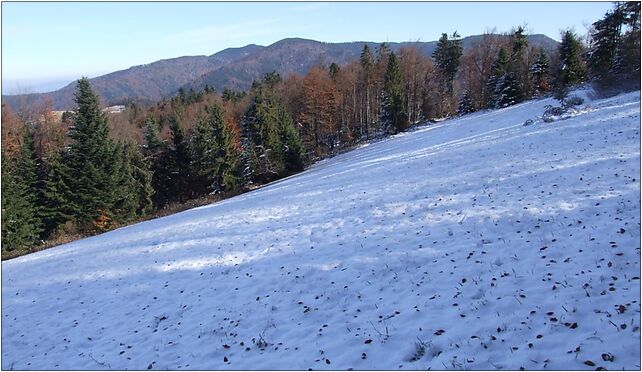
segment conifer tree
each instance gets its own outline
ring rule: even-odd
[[[142,217],[149,213],[153,208],[153,201],[154,190],[152,186],[152,172],[135,144],[127,142],[122,145],[123,156],[125,167],[126,180],[125,184],[128,189],[135,209],[129,213],[133,217]]]
[[[69,179],[71,183],[69,188],[73,194],[72,198],[76,201],[77,209],[76,219],[83,227],[90,227],[89,223],[95,221],[98,217],[112,219],[113,193],[118,165],[115,156],[114,145],[108,137],[108,128],[105,116],[100,108],[98,98],[94,93],[87,78],[81,78],[78,82],[75,97],[77,108],[74,117],[74,124],[69,133],[72,142],[68,154],[65,158],[69,169],[73,169],[77,176]]]
[[[256,84],[254,91],[254,97],[241,122],[242,136],[241,140],[242,150],[240,157],[242,178],[245,186],[255,182],[267,182],[287,174],[297,171],[302,170],[304,162],[303,158],[304,150],[291,118],[281,101],[271,92],[263,88],[262,84]]]
[[[172,145],[168,149],[168,155],[170,159],[171,166],[169,166],[171,177],[170,176],[172,187],[170,192],[174,195],[176,200],[183,201],[189,196],[192,170],[190,166],[191,162],[189,148],[183,132],[180,116],[177,112],[174,112],[170,120],[170,129],[172,137]]]
[[[25,127],[23,141],[18,154],[14,160],[2,154],[2,249],[6,251],[27,248],[35,244],[43,229],[42,216],[40,208],[37,203],[37,196],[39,192],[37,185],[38,180],[33,141],[30,131]]]
[[[548,58],[546,54],[543,49],[540,49],[534,62],[531,66],[530,70],[530,74],[535,94],[538,95],[545,93],[550,89],[549,80],[549,63]]]
[[[340,71],[340,68],[338,64],[334,62],[333,62],[329,65],[329,69],[328,69],[330,77],[335,81]]]
[[[384,80],[384,95],[381,121],[385,132],[398,133],[404,130],[408,127],[408,121],[402,97],[402,80],[400,68],[397,57],[394,52],[389,52],[388,64]]]
[[[146,150],[149,154],[154,154],[160,151],[163,146],[163,142],[160,137],[158,125],[154,119],[150,114],[146,121],[144,133],[144,146]]]
[[[572,30],[566,30],[562,32],[562,40],[558,48],[559,58],[559,65],[556,67],[554,88],[555,98],[561,100],[566,97],[569,87],[581,83],[585,77],[585,67],[582,58],[582,45],[577,35]]]
[[[55,153],[47,159],[46,164],[47,173],[45,178],[43,196],[44,235],[48,236],[55,231],[62,225],[68,222],[73,222],[79,213],[80,208],[74,198],[74,194],[71,188],[73,175],[71,169],[67,166],[67,162],[61,153]]]
[[[474,112],[475,110],[473,102],[470,96],[470,92],[466,89],[459,100],[458,109],[457,111],[459,115],[463,115]]]
[[[452,95],[453,91],[453,83],[460,63],[460,59],[463,51],[460,38],[457,32],[453,32],[452,39],[449,39],[447,34],[444,32],[439,40],[436,48],[432,55],[442,75],[443,83],[447,94]]]
[[[498,56],[493,63],[490,76],[485,86],[487,101],[484,105],[488,108],[494,108],[498,106],[498,92],[500,92],[500,84],[503,78],[506,74],[509,61],[508,54],[505,48],[501,47],[498,53]]]
[[[240,152],[238,148],[236,139],[229,126],[224,124],[223,129],[221,143],[224,153],[221,166],[221,182],[222,190],[227,191],[236,191],[240,188],[242,179]]]
[[[209,193],[218,193],[222,191],[222,165],[225,154],[225,150],[222,142],[224,126],[224,121],[223,112],[221,108],[217,103],[205,109],[205,117],[200,119],[194,128],[192,136],[190,140],[190,148],[192,164],[197,180],[198,185],[197,189],[200,194]]]
[[[362,136],[364,132],[367,139],[370,135],[371,107],[372,93],[374,62],[374,58],[368,45],[365,43],[360,56],[360,64],[362,69],[361,78],[363,85],[363,91],[365,91],[365,115],[363,112],[363,103],[361,106],[362,108],[360,118],[360,124]],[[363,121],[365,116],[365,122]]]
[[[591,77],[598,85],[604,87],[610,84],[612,78],[611,74],[613,70],[621,34],[620,36],[624,16],[619,5],[612,11],[608,11],[603,18],[593,23],[593,31],[591,35],[592,41],[592,46],[588,53],[588,66]]]
[[[135,218],[138,207],[137,192],[138,192],[133,175],[131,160],[128,153],[125,149],[124,144],[120,143],[114,145],[112,149],[113,153],[111,157],[114,161],[113,173],[112,174],[113,179],[112,183],[114,186],[111,198],[114,204],[110,207],[113,220],[121,222],[127,222]],[[96,227],[103,229],[110,227],[110,221],[106,221],[99,223],[95,223]]]

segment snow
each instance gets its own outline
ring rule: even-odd
[[[640,92],[589,102],[591,107],[561,121],[523,126],[525,120],[541,117],[545,106],[557,104],[550,98],[493,111],[478,113],[422,127],[320,162],[304,172],[238,197],[121,229],[2,263],[2,369],[349,369],[596,369],[640,369]]]

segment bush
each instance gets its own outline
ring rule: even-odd
[[[576,106],[578,106],[584,103],[584,101],[581,97],[575,96],[570,96],[561,101],[563,109],[567,109]]]

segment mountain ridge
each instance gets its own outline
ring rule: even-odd
[[[169,96],[175,95],[179,89],[202,89],[208,84],[221,92],[225,87],[242,90],[248,89],[254,80],[271,71],[276,71],[282,75],[288,75],[293,73],[304,74],[314,65],[335,62],[342,65],[358,57],[365,43],[373,49],[381,42],[361,41],[330,43],[309,39],[293,37],[279,40],[267,46],[251,44],[240,47],[227,48],[211,55],[183,56],[158,60],[147,64],[133,66],[90,79],[93,87],[101,98],[104,105],[121,104],[130,101],[137,101],[143,103],[153,103]],[[75,81],[62,88],[51,92],[16,95],[2,95],[2,101],[15,109],[41,104],[49,101],[54,110],[72,109],[75,86]],[[422,54],[431,55],[438,41],[418,42],[386,42],[394,52],[403,46],[416,46]],[[556,41],[543,34],[529,35],[529,44],[551,50],[557,45]],[[473,35],[461,39],[464,50],[484,35]]]

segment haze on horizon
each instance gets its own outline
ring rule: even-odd
[[[612,4],[607,2],[526,3],[522,2],[500,3],[355,3],[299,2],[277,3],[100,3],[96,2],[68,3],[48,3],[3,2],[2,7],[2,94],[37,93],[55,90],[82,76],[93,77],[162,59],[191,55],[210,55],[226,48],[257,44],[266,46],[284,38],[297,37],[327,42],[372,41],[436,41],[443,32],[451,33],[456,30],[462,37],[479,34],[492,29],[502,33],[523,24],[529,33],[546,35],[559,41],[559,31],[570,27],[580,34],[585,34],[587,26],[601,17]]]

